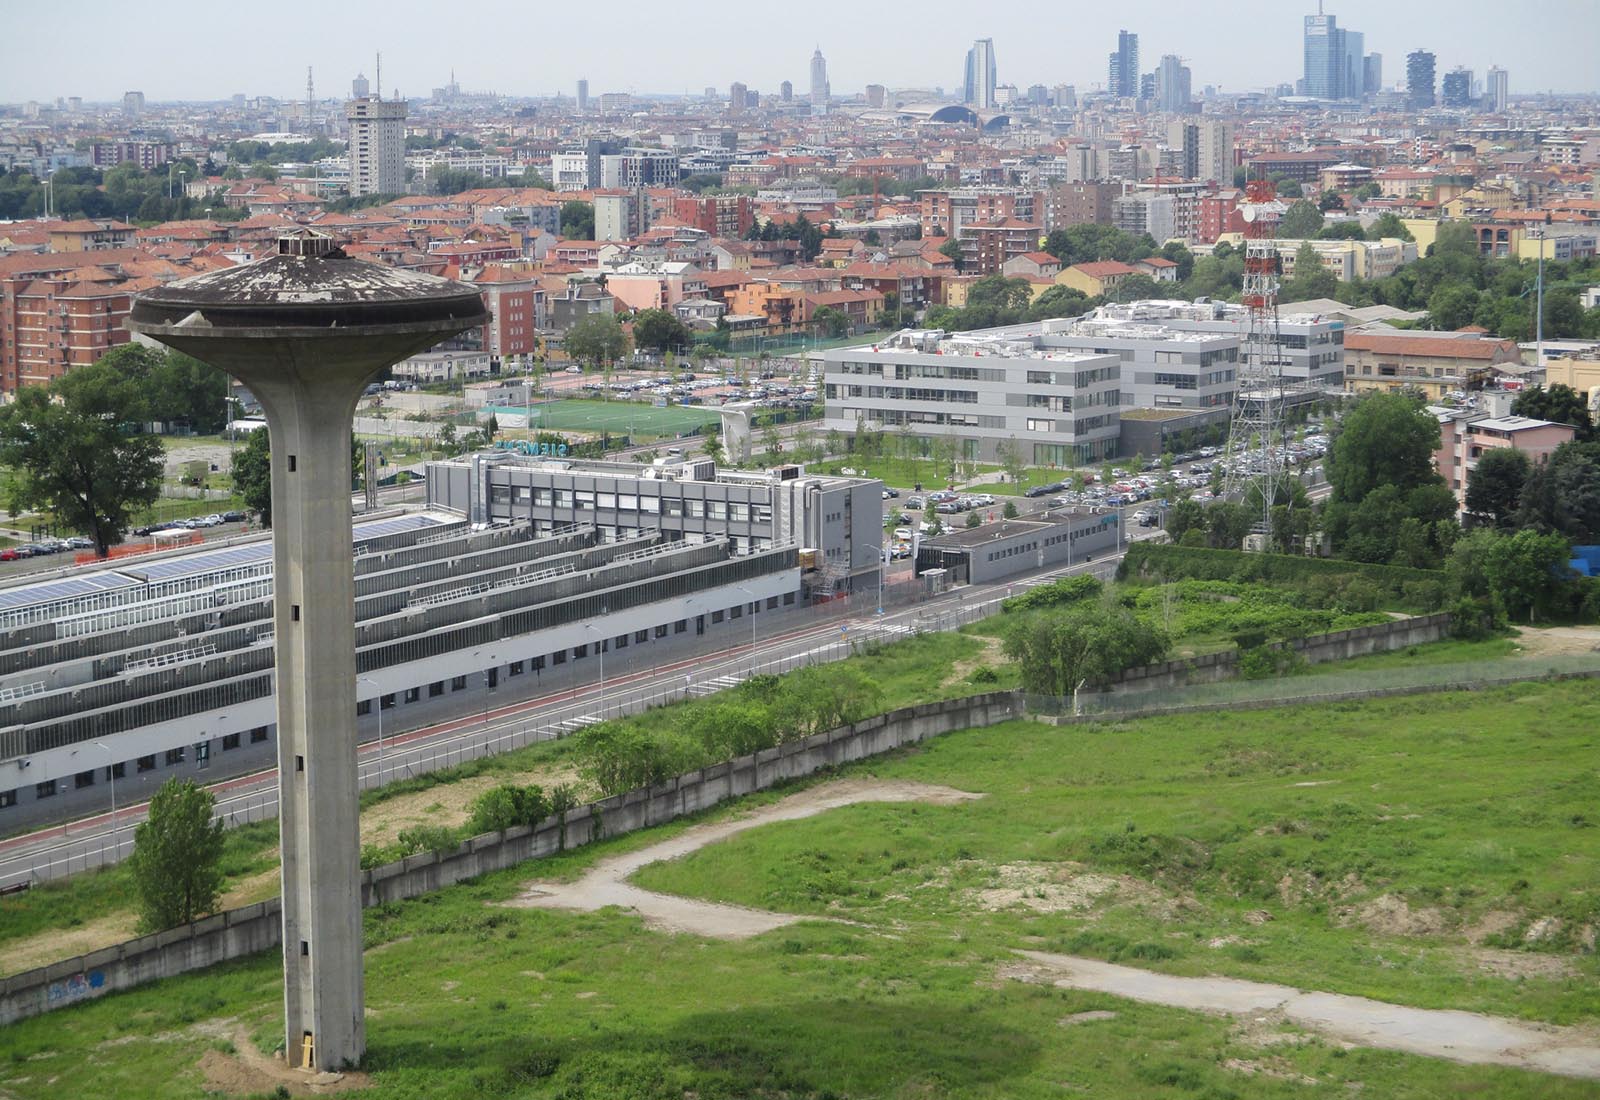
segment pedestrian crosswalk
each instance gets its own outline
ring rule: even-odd
[[[690,687],[695,696],[702,696],[712,694],[738,686],[742,681],[741,677],[734,675],[722,675],[695,683]]]

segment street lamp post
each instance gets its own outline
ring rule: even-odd
[[[117,823],[117,808],[115,786],[115,770],[116,766],[115,755],[107,744],[97,740],[94,745],[107,753],[109,759],[108,768],[108,778],[110,786],[111,802],[111,809],[110,830],[112,838],[113,859],[119,854]]]
[[[755,621],[757,597],[747,588],[739,585],[736,590],[746,595],[750,600],[748,612],[751,624],[751,673],[755,675],[757,656],[756,621]]]

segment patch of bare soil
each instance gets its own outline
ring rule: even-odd
[[[650,927],[663,931],[732,939],[750,937],[806,918],[800,916],[701,901],[646,891],[626,881],[638,870],[651,863],[683,857],[707,845],[761,825],[810,817],[829,810],[861,802],[922,802],[948,806],[983,796],[950,788],[906,781],[859,779],[825,783],[723,821],[695,826],[667,840],[603,860],[573,883],[538,882],[508,905],[587,911],[613,906],[636,911]]]
[[[281,889],[281,872],[279,867],[272,867],[255,874],[234,880],[219,902],[219,909],[227,909],[249,905],[277,896]]]
[[[1568,959],[1549,954],[1477,947],[1462,950],[1458,956],[1467,966],[1495,976],[1514,980],[1531,979],[1561,980],[1577,976],[1578,971]]]
[[[1114,1019],[1118,1016],[1117,1012],[1105,1010],[1089,1010],[1072,1014],[1057,1021],[1060,1026],[1073,1026],[1087,1023]]]
[[[458,827],[468,820],[471,804],[481,793],[503,784],[537,784],[547,790],[559,784],[571,784],[582,789],[583,785],[575,770],[570,767],[551,766],[520,773],[499,773],[474,776],[382,801],[362,811],[360,826],[362,843],[385,845],[395,842],[402,830],[418,826]]]
[[[1278,1059],[1258,1060],[1235,1059],[1226,1059],[1223,1063],[1224,1068],[1248,1076],[1263,1076],[1286,1080],[1305,1085],[1316,1085],[1319,1079],[1295,1071],[1285,1063]]]
[[[1042,912],[1070,912],[1090,909],[1103,898],[1114,896],[1117,900],[1149,905],[1165,901],[1159,891],[1135,878],[1088,872],[1078,863],[1050,863],[1021,862],[1001,865],[995,869],[995,885],[969,891],[970,898],[985,911],[995,911],[1020,905]]]
[[[1370,931],[1383,935],[1412,937],[1438,935],[1446,931],[1450,924],[1447,912],[1436,908],[1413,908],[1400,896],[1385,893],[1358,906],[1347,906],[1336,909],[1336,918],[1343,924],[1358,924]]]
[[[1524,656],[1531,657],[1586,654],[1600,651],[1600,627],[1586,626],[1564,627],[1520,627],[1517,642]]]
[[[1462,1063],[1504,1065],[1566,1076],[1600,1080],[1600,1028],[1551,1026],[1460,1011],[1416,1009],[1354,996],[1304,991],[1286,986],[1217,977],[1179,977],[1084,958],[1018,950],[1023,961],[1000,968],[1001,977],[1114,995],[1143,1002],[1253,1020],[1276,1015],[1291,1025],[1342,1043],[1442,1058]]]
[[[368,1075],[353,1071],[318,1073],[288,1067],[279,1054],[265,1055],[251,1042],[244,1029],[238,1029],[232,1039],[235,1053],[214,1049],[206,1050],[197,1063],[204,1074],[206,1092],[234,1096],[254,1096],[276,1093],[280,1088],[292,1096],[322,1095],[369,1088],[373,1083]]]
[[[980,666],[1002,664],[1004,660],[1002,639],[988,636],[977,636],[983,648],[972,657],[955,662],[950,673],[942,682],[942,686],[953,686],[963,681]]]

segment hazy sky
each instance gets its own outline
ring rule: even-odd
[[[965,0],[825,0],[780,4],[698,0],[474,1],[352,0],[269,6],[165,0],[76,0],[67,7],[7,0],[0,18],[0,103],[71,96],[110,101],[135,88],[152,100],[224,98],[234,93],[303,98],[306,65],[314,67],[318,97],[349,94],[349,80],[360,70],[373,77],[373,53],[382,50],[384,89],[418,97],[447,82],[452,65],[463,90],[531,95],[572,94],[576,79],[587,77],[591,91],[692,92],[738,80],[760,91],[775,91],[781,79],[806,89],[810,53],[820,43],[835,94],[853,94],[872,82],[894,87],[956,87],[972,38],[992,37],[1001,83],[1072,83],[1082,92],[1103,85],[1119,27],[1140,34],[1141,69],[1151,71],[1162,54],[1177,53],[1192,67],[1194,89],[1244,90],[1293,81],[1302,75],[1302,21],[1315,5],[1252,0],[1059,0],[1002,5]],[[1509,69],[1512,94],[1541,90],[1586,91],[1600,88],[1600,0],[1459,1],[1446,5],[1415,0],[1340,0],[1325,7],[1345,27],[1365,33],[1365,50],[1383,54],[1386,86],[1403,78],[1404,54],[1420,47],[1436,52],[1440,74],[1460,64],[1481,75],[1494,63]]]

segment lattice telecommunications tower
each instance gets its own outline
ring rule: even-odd
[[[1225,452],[1224,493],[1229,500],[1259,503],[1261,511],[1247,545],[1266,550],[1272,543],[1272,505],[1289,503],[1292,475],[1289,469],[1284,415],[1285,393],[1278,316],[1279,265],[1275,237],[1286,206],[1276,198],[1272,183],[1264,179],[1248,180],[1240,212],[1245,224],[1245,266],[1241,298],[1249,320],[1238,378],[1239,387]]]

